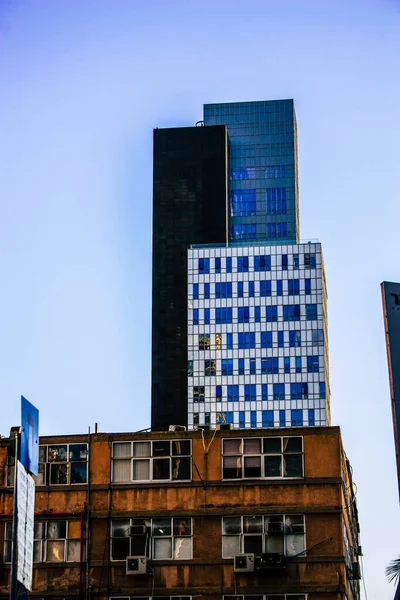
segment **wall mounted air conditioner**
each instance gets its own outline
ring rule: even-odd
[[[217,430],[226,431],[233,430],[233,424],[231,423],[220,423],[222,424],[217,424],[216,427]]]
[[[255,554],[243,554],[234,556],[234,572],[254,572],[255,566]]]
[[[146,556],[131,556],[126,558],[126,575],[142,575],[147,573],[147,560]]]
[[[169,427],[169,431],[171,432],[186,431],[186,426],[180,425],[170,425]]]

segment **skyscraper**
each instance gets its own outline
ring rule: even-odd
[[[156,130],[154,154],[154,233],[162,229],[163,235],[153,235],[153,304],[152,427],[159,430],[171,424],[214,426],[229,421],[236,427],[250,427],[330,424],[326,331],[326,295],[320,244],[299,244],[296,116],[292,100],[204,105],[204,127],[163,130]],[[224,131],[219,148],[213,147],[220,159],[219,166],[204,163],[201,155],[180,132],[199,137],[204,130],[202,150],[209,154],[208,130]],[[197,219],[185,185],[193,176],[193,165],[201,162],[202,168],[196,170],[198,187],[202,192],[196,196],[197,210],[204,220]],[[174,250],[174,260],[166,260],[166,239]],[[183,276],[182,254],[188,251],[188,262]],[[182,299],[188,303],[183,325]],[[184,371],[187,384],[182,388]],[[166,297],[175,300],[168,305]],[[183,363],[183,349],[187,360]]]

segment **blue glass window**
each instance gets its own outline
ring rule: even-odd
[[[295,367],[296,373],[301,373],[302,371],[302,357],[300,356],[296,356],[295,359]]]
[[[250,414],[250,420],[251,428],[256,428],[257,426],[257,415],[256,411],[251,411]]]
[[[259,306],[255,306],[254,312],[255,318],[255,322],[260,322],[261,320],[261,307]]]
[[[262,384],[262,401],[267,401],[268,399],[268,385],[266,384]]]
[[[288,295],[299,295],[300,293],[300,283],[299,279],[289,279],[288,282]]]
[[[233,239],[251,239],[256,238],[256,224],[249,224],[242,223],[238,224],[234,224],[231,229]]]
[[[245,362],[244,358],[239,358],[238,361],[238,367],[239,375],[244,375],[245,373]]]
[[[204,311],[204,324],[210,324],[210,310],[209,308],[205,308]]]
[[[199,297],[199,285],[200,284],[196,283],[194,284],[193,285],[193,299],[198,299]]]
[[[241,349],[255,348],[255,332],[242,332],[238,333],[238,348]]]
[[[317,320],[318,317],[317,304],[306,304],[306,319],[309,320]]]
[[[279,361],[278,357],[266,357],[268,358],[262,360],[266,360],[266,374],[278,374],[279,370]]]
[[[289,346],[292,347],[300,347],[301,345],[301,331],[299,330],[291,330],[293,331],[289,331]]]
[[[304,255],[304,266],[307,268],[316,268],[316,254],[306,253]]]
[[[239,400],[239,386],[237,385],[229,385],[227,386],[228,398],[228,402],[238,402]]]
[[[294,426],[303,426],[303,411],[300,409],[294,409],[292,410],[291,411],[291,425]]]
[[[268,215],[275,215],[286,214],[286,188],[267,188],[266,193],[266,206]]]
[[[297,254],[293,254],[293,267],[294,269],[298,269],[299,267],[299,255]]]
[[[282,270],[287,270],[288,268],[288,255],[286,254],[282,254],[281,261]]]
[[[209,264],[209,258],[199,258],[198,261],[198,268],[199,274],[208,274],[209,272],[210,267]]]
[[[285,398],[285,385],[282,383],[277,383],[273,384],[273,399],[276,400],[284,400]]]
[[[244,167],[240,168],[232,168],[231,171],[231,179],[234,180],[242,180],[255,179],[256,174],[255,169],[255,167]]]
[[[215,273],[220,273],[221,271],[221,258],[219,257],[215,257]]]
[[[215,285],[215,297],[218,298],[232,298],[232,282],[217,282]]]
[[[261,280],[260,283],[260,296],[262,297],[271,296],[271,281],[267,280]]]
[[[286,321],[299,321],[300,319],[300,307],[299,303],[294,305],[284,305],[283,308],[283,320]]]
[[[261,347],[264,348],[272,348],[273,341],[272,332],[261,332]]]
[[[249,323],[250,318],[249,320],[250,312],[249,307],[245,307],[238,307],[238,322],[241,323]]]
[[[312,344],[315,345],[320,346],[318,345],[323,345],[324,341],[324,331],[321,329],[316,329],[312,330]]]
[[[231,192],[231,216],[252,216],[256,215],[256,189],[238,189]]]
[[[233,423],[234,414],[233,411],[225,411],[227,412],[217,413],[217,424],[228,423]]]
[[[248,293],[249,297],[254,297],[255,293],[255,285],[254,281],[249,281],[248,284]]]
[[[237,259],[237,271],[240,272],[248,272],[249,266],[249,261],[248,256],[238,256]]]
[[[262,411],[262,427],[274,427],[274,415],[273,410],[266,410]]]
[[[283,284],[282,280],[277,280],[276,283],[277,296],[282,296],[283,294]]]
[[[222,375],[233,375],[233,359],[222,359],[221,364],[221,369]]]
[[[250,358],[250,373],[251,375],[255,375],[256,373],[256,359],[254,358]]]
[[[290,373],[290,357],[284,357],[284,373]]]
[[[325,382],[320,382],[319,385],[319,391],[320,399],[326,399],[326,386]]]
[[[295,400],[308,399],[308,383],[304,382],[299,382],[297,383],[292,383],[290,384],[290,388],[291,400]]]
[[[266,271],[270,271],[271,269],[271,259],[270,255],[255,255],[254,258],[254,271],[257,272]]]
[[[266,235],[267,239],[272,239],[284,237],[287,237],[287,225],[286,221],[281,223],[267,223],[266,228]]]
[[[280,410],[279,413],[279,426],[281,427],[285,427],[286,425],[286,417],[285,410]]]
[[[210,297],[210,283],[204,283],[204,299],[209,299]]]
[[[315,426],[315,413],[314,409],[309,409],[308,412],[308,422],[309,426]]]
[[[199,309],[193,309],[193,325],[198,325],[199,323]]]
[[[254,384],[245,384],[244,389],[245,397],[245,401],[255,401],[256,399],[256,385]]]
[[[285,178],[286,176],[286,165],[271,165],[266,167],[265,173],[265,177],[268,179]]]
[[[319,372],[319,356],[314,355],[312,356],[307,356],[307,372],[311,373],[315,373]]]
[[[227,333],[226,336],[226,345],[227,349],[233,349],[233,334],[231,333]]]
[[[227,273],[231,273],[232,271],[232,258],[230,257],[226,257],[226,271]]]
[[[222,399],[222,387],[221,385],[217,385],[216,388],[216,399],[217,401],[221,401]]]
[[[266,306],[266,322],[277,322],[277,306]]]
[[[237,297],[243,297],[243,293],[244,289],[243,281],[238,281],[237,284]]]
[[[215,309],[216,319],[216,324],[231,324],[232,322],[232,309],[231,307],[227,307],[225,308],[217,308]]]
[[[282,331],[278,331],[277,334],[278,347],[284,347],[284,332]]]
[[[239,428],[245,428],[245,411],[240,411],[239,414]]]
[[[311,295],[311,280],[310,278],[306,278],[305,281],[305,294],[309,295],[310,293]]]

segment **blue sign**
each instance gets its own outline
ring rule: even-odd
[[[38,475],[39,434],[39,412],[28,400],[21,396],[21,422],[22,428],[20,454],[20,461],[25,468],[34,475]]]

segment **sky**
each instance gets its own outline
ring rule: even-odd
[[[135,431],[150,426],[152,131],[155,127],[190,126],[202,118],[203,103],[290,98],[295,100],[298,122],[301,238],[318,238],[323,244],[329,296],[329,330],[332,424],[341,426],[346,453],[352,463],[360,517],[365,582],[369,600],[392,600],[395,590],[384,577],[384,567],[400,553],[399,507],[380,288],[381,280],[400,281],[399,240],[400,204],[399,164],[400,88],[400,0],[334,0],[229,0],[0,0],[0,434],[8,435],[10,427],[19,423],[21,393],[40,409],[41,435],[87,432],[97,421],[100,431]]]

